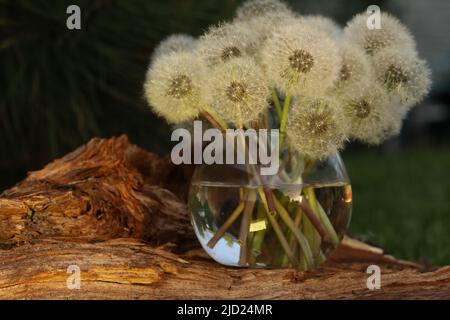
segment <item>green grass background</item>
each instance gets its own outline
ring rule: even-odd
[[[352,183],[353,195],[353,215],[348,235],[382,246],[389,253],[398,258],[424,262],[436,265],[446,265],[450,263],[450,149],[434,149],[418,148],[391,154],[369,149],[358,153],[342,153]]]

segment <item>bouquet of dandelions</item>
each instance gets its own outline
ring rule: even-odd
[[[196,189],[190,205],[197,234],[204,247],[217,261],[238,266],[294,266],[306,270],[322,262],[342,238],[349,220],[351,207],[351,190],[348,186],[322,191],[306,184],[307,177],[317,164],[336,154],[350,138],[369,144],[378,144],[400,132],[402,121],[409,110],[428,93],[430,85],[430,73],[425,62],[417,56],[414,39],[406,28],[394,17],[386,13],[381,13],[381,29],[368,29],[366,14],[356,15],[343,30],[330,19],[320,16],[303,16],[293,12],[286,4],[276,0],[250,0],[238,8],[235,20],[212,27],[198,39],[185,35],[173,35],[164,40],[154,52],[145,83],[145,95],[154,112],[173,124],[182,125],[199,117],[223,131],[229,128],[279,128],[279,134],[281,168],[277,177],[290,183],[299,177],[292,177],[293,168],[301,167],[300,185],[295,196],[292,192],[271,188],[270,177],[261,177],[254,166],[249,166],[249,176],[257,180],[257,188],[238,188],[237,193],[225,192],[220,188]],[[223,168],[222,176],[225,181],[233,172]],[[333,211],[341,208],[340,216],[333,217]]]

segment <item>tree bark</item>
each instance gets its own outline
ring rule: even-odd
[[[292,269],[243,269],[221,266],[207,257],[196,241],[189,220],[185,203],[192,166],[172,166],[168,158],[159,157],[130,144],[125,136],[109,139],[95,139],[39,171],[30,173],[26,179],[0,195],[0,299],[68,299],[322,299],[425,299],[429,298],[450,299],[450,267],[428,270],[416,263],[401,261],[387,255],[379,248],[370,246],[347,237],[326,264],[310,272],[299,272]],[[369,290],[367,286],[367,267],[372,264],[381,266],[381,289]],[[74,265],[80,268],[80,289],[69,289],[71,278],[67,268]]]

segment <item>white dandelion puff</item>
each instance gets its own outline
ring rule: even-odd
[[[348,43],[344,43],[340,45],[340,49],[342,60],[338,78],[335,86],[336,94],[343,94],[350,95],[359,93],[362,87],[366,86],[370,83],[374,82],[374,75],[373,68],[368,57],[363,50],[356,46]]]
[[[399,135],[402,129],[404,119],[406,118],[408,113],[410,109],[401,107],[399,108],[392,108],[392,104],[391,107],[391,116],[388,121],[384,122],[383,130],[384,140],[382,138],[379,143],[381,143],[391,138]]]
[[[292,107],[291,113],[288,119],[286,129],[286,133],[292,146],[308,157],[314,159],[323,159],[333,154],[343,147],[345,140],[346,142],[347,125],[340,105],[334,100],[326,97],[322,98],[304,98],[296,100]]]
[[[338,78],[340,69],[341,61],[337,44],[329,35],[299,21],[279,28],[265,44],[262,50],[261,57],[267,76],[280,91],[286,93],[288,92],[295,95],[320,95],[330,88]]]
[[[261,63],[261,50],[267,40],[281,27],[291,23],[298,19],[292,13],[280,12],[275,11],[267,14],[251,17],[245,20],[237,20],[236,18],[234,23],[238,23],[247,30],[252,30],[252,34],[254,38],[251,49],[250,54],[252,57],[256,59],[258,63]]]
[[[191,53],[182,52],[180,53],[172,53],[158,58],[151,64],[147,73],[144,88],[145,97],[155,113],[163,117],[170,123],[174,124],[191,120],[197,117],[200,111],[204,109],[205,105],[201,90],[203,83],[205,68],[200,59],[196,58],[195,54]]]
[[[258,118],[259,114],[268,106],[268,101],[271,91],[267,84],[261,69],[252,59],[247,57],[234,59],[224,64],[219,65],[212,70],[212,76],[207,87],[207,91],[208,101],[211,107],[220,118],[227,122],[231,122],[240,126]]]
[[[407,107],[411,107],[420,102],[430,90],[431,83],[430,76],[430,71],[425,61],[417,57],[414,52],[410,52],[393,49],[386,49],[376,54],[373,59],[377,79],[390,94],[399,98],[401,105]]]
[[[305,23],[317,29],[326,33],[332,37],[338,38],[342,34],[343,30],[342,29],[335,21],[330,18],[320,15],[308,15],[300,17],[302,18]]]
[[[197,40],[193,37],[189,35],[183,34],[174,34],[169,36],[165,39],[159,43],[159,44],[155,49],[152,55],[152,60],[154,60],[161,56],[169,54],[175,52],[190,51],[195,49],[197,44]]]
[[[392,103],[381,87],[375,84],[371,84],[359,92],[350,92],[340,97],[344,114],[349,126],[349,137],[371,145],[376,145],[381,143],[400,132],[402,121],[402,115],[398,108],[393,107]]]
[[[361,47],[369,54],[373,54],[385,48],[398,48],[404,50],[415,50],[416,45],[413,37],[407,28],[395,17],[387,13],[383,12],[381,15],[381,29],[369,29],[367,23],[368,15],[364,13],[356,15],[347,25],[344,31],[344,37],[349,41]]]
[[[293,12],[286,3],[276,0],[249,0],[239,7],[233,22],[210,27],[198,40],[188,35],[178,34],[168,37],[155,49],[144,86],[145,96],[154,112],[176,126],[186,126],[203,111],[208,111],[215,121],[241,127],[258,118],[269,106],[273,91],[286,101],[292,96],[291,105],[282,110],[281,129],[294,149],[311,159],[324,159],[341,149],[348,137],[369,144],[379,144],[400,132],[403,120],[411,107],[421,101],[430,90],[430,71],[426,63],[417,56],[415,40],[406,27],[390,14],[381,13],[381,29],[368,29],[366,14],[356,15],[343,30],[332,19],[318,15],[302,16]],[[277,112],[281,107],[277,99],[273,98],[276,102]]]
[[[260,50],[267,39],[271,37],[274,32],[281,26],[291,23],[292,20],[296,19],[296,14],[283,2],[275,0],[258,0],[254,1],[248,1],[246,2],[238,8],[234,23],[238,23],[248,30],[252,30],[254,35],[256,36],[254,55],[256,59],[260,60]]]
[[[258,41],[258,37],[252,29],[247,28],[247,26],[241,23],[222,23],[217,26],[210,27],[210,28],[204,35],[200,37],[198,44],[198,54],[211,66],[226,62],[234,58],[244,57],[254,53],[256,49]]]
[[[241,21],[245,21],[254,18],[254,17],[269,16],[275,13],[278,14],[293,15],[293,13],[289,6],[284,2],[277,0],[250,0],[245,2],[237,9],[236,14],[236,19]]]

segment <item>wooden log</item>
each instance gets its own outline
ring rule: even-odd
[[[86,145],[50,164],[40,171],[30,173],[26,179],[0,195],[0,298],[5,299],[182,299],[372,299],[450,299],[450,266],[428,271],[418,264],[398,260],[385,254],[382,249],[370,246],[347,237],[327,263],[310,272],[300,272],[290,269],[244,269],[221,266],[207,257],[196,241],[187,214],[185,202],[189,178],[192,168],[171,166],[167,158],[161,158],[130,144],[126,136],[109,139],[94,139]],[[381,266],[381,290],[367,289],[367,267],[372,264]],[[70,279],[69,266],[80,267],[80,289],[69,289],[66,282]]]
[[[155,248],[138,240],[126,239],[118,239],[94,244],[74,242],[44,241],[32,245],[28,244],[17,248],[0,252],[0,299],[44,299],[48,298],[75,299],[286,299],[450,299],[450,267],[446,267],[430,272],[423,273],[416,268],[402,264],[386,265],[382,254],[369,262],[340,262],[332,261],[311,272],[300,272],[290,269],[241,269],[222,266],[204,257],[202,253],[192,252],[185,254],[175,254],[164,248]],[[381,264],[381,290],[369,290],[366,285],[368,275],[365,268],[372,263]],[[67,284],[70,276],[67,272],[69,265],[77,265],[80,269],[80,289],[68,289]],[[345,245],[341,247],[341,254],[345,255],[348,250]],[[354,258],[347,256],[347,261]]]
[[[121,237],[139,238],[148,241],[154,245],[171,241],[180,241],[184,239],[194,239],[187,214],[185,202],[168,189],[182,185],[183,191],[178,187],[178,192],[183,198],[187,183],[180,175],[183,171],[171,165],[169,160],[147,152],[129,143],[126,136],[107,140],[95,139],[62,158],[53,162],[40,171],[30,173],[28,177],[14,187],[2,193],[0,199],[0,242],[3,246],[26,243],[45,238],[57,238],[78,239],[86,241],[98,241]]]

